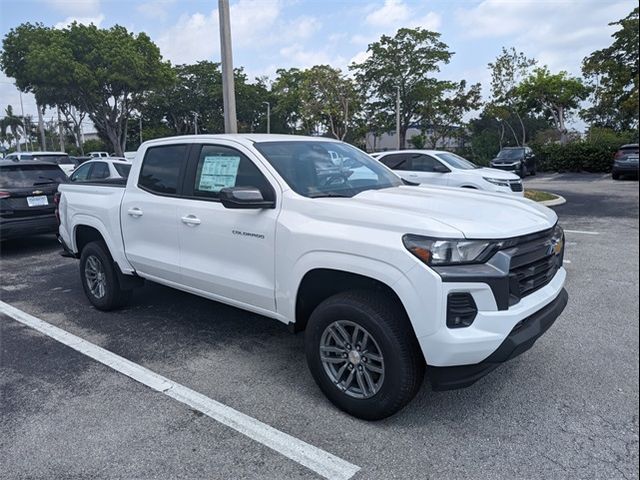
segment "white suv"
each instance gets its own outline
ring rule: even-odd
[[[516,174],[496,169],[481,167],[460,156],[450,152],[435,150],[402,150],[373,154],[372,156],[380,161],[393,170],[405,180],[416,183],[452,187],[459,187],[520,196],[524,195],[522,179]]]

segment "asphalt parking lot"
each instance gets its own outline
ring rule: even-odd
[[[52,235],[3,243],[1,256],[1,300],[361,468],[354,479],[473,478],[570,478],[621,479],[638,478],[639,339],[638,314],[638,181],[615,182],[605,175],[567,175],[529,177],[527,187],[560,193],[568,203],[555,208],[567,233],[566,265],[570,303],[561,317],[530,351],[506,364],[468,389],[434,393],[427,382],[411,404],[392,418],[374,424],[357,420],[333,408],[315,385],[304,362],[303,335],[293,335],[280,323],[151,283],[136,292],[129,308],[107,314],[93,309],[83,295],[75,260],[62,258]],[[320,478],[315,472],[169,397],[151,389],[4,315],[0,317],[0,477],[7,479],[30,478],[151,478],[263,479]]]

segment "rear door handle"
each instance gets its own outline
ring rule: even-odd
[[[189,215],[181,217],[181,221],[185,224],[189,226],[196,226],[201,224],[201,220],[197,217],[194,215]]]
[[[133,208],[129,208],[127,212],[128,214],[129,215],[135,218],[141,217],[143,215],[143,211],[139,208],[135,207],[131,207]]]

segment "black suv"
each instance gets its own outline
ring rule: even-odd
[[[614,156],[614,161],[612,171],[612,175],[613,179],[618,180],[624,175],[629,175],[638,176],[639,166],[639,144],[628,144],[620,147]]]
[[[501,149],[497,157],[490,161],[490,167],[503,170],[511,171],[517,174],[522,178],[528,175],[536,175],[537,171],[535,156],[531,148],[527,147],[506,147]]]
[[[60,183],[66,183],[68,180],[64,172],[55,164],[37,161],[24,162],[20,161],[0,160],[0,236],[2,240],[44,233],[53,233],[57,231],[58,223],[55,214],[54,196]]]

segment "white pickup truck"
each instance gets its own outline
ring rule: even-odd
[[[97,309],[108,310],[125,305],[133,288],[146,279],[270,317],[290,325],[293,331],[305,331],[306,358],[312,375],[322,391],[336,406],[361,419],[382,419],[400,410],[417,393],[426,372],[435,389],[465,388],[503,362],[523,353],[549,328],[566,306],[563,232],[553,211],[525,199],[451,188],[418,186],[402,180],[385,166],[350,145],[324,138],[254,134],[184,136],[145,142],[138,151],[127,181],[59,185],[59,237],[66,254],[80,259],[80,276],[87,298]]]

